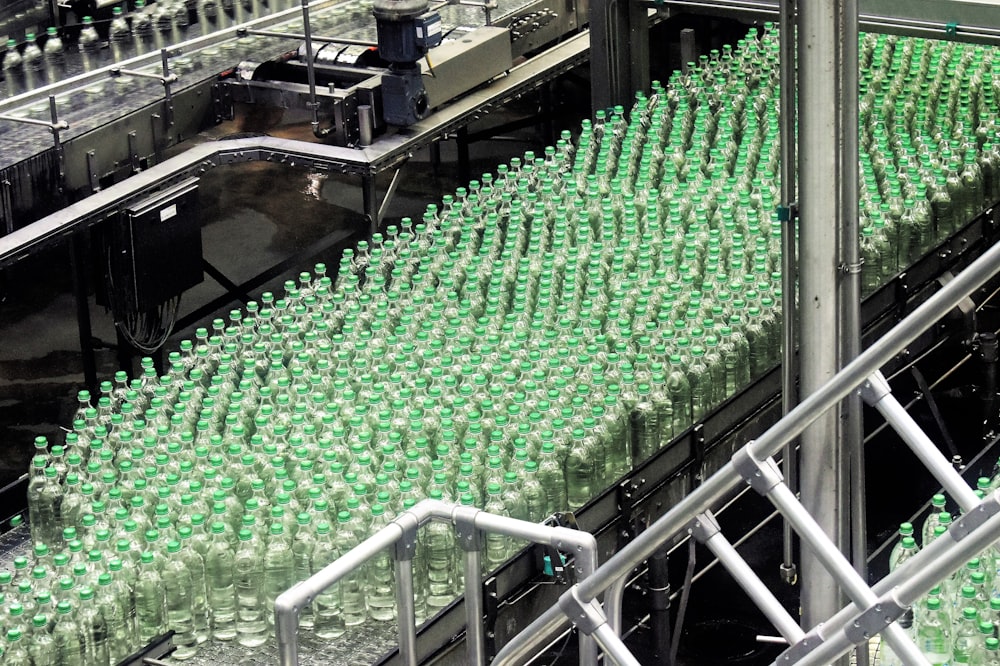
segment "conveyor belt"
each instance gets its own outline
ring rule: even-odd
[[[380,623],[369,622],[332,642],[321,641],[314,638],[311,633],[303,631],[300,635],[300,662],[303,666],[320,665],[354,666],[369,665],[377,662],[381,656],[396,645],[396,622]],[[272,665],[278,662],[276,644],[273,640],[260,647],[252,650],[231,642],[212,642],[204,644],[195,657],[182,661],[168,659],[168,663],[187,664],[194,666],[219,666],[230,664],[255,665]],[[0,535],[0,570],[13,570],[13,560],[19,556],[31,557],[28,527],[23,524]]]
[[[48,95],[55,95],[59,119],[67,121],[71,127],[60,135],[63,142],[110,123],[163,98],[163,88],[159,81],[146,78],[113,79],[110,72],[114,65],[110,63],[90,73],[84,73],[82,62],[75,53],[67,53],[67,77],[62,81],[0,102],[0,114],[50,121]],[[200,26],[192,24],[181,36],[184,40],[171,47],[171,35],[157,35],[151,47],[154,51],[119,63],[122,68],[158,74],[162,72],[158,48],[169,46],[171,69],[180,79],[172,88],[175,92],[201,84],[246,60],[259,62],[297,48],[297,40],[257,36],[236,37],[236,26],[230,26],[203,37]],[[326,0],[312,3],[311,20],[313,34],[375,41],[375,22],[370,15],[370,0],[349,0],[333,4]],[[0,121],[0,169],[16,164],[53,147],[51,135],[45,128],[25,126],[11,121]],[[453,38],[484,23],[484,12],[476,7],[454,5],[440,8],[445,35],[454,30]],[[294,8],[244,23],[245,27],[295,33],[302,33],[301,10]],[[531,4],[535,0],[499,0],[499,6],[492,14],[495,23]]]

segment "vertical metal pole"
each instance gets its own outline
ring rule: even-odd
[[[797,32],[798,54],[799,180],[800,246],[800,289],[801,386],[803,397],[811,394],[833,377],[838,367],[838,346],[832,338],[838,330],[837,276],[838,262],[838,232],[843,226],[843,201],[841,193],[844,186],[857,187],[857,182],[845,183],[843,175],[843,129],[841,125],[842,94],[839,73],[843,66],[841,26],[845,0],[810,0],[799,5]],[[838,439],[839,410],[835,408],[823,414],[802,433],[800,461],[800,487],[803,504],[838,550],[845,547],[843,500],[845,490],[844,451]],[[801,554],[802,575],[801,598],[803,627],[812,627],[834,614],[842,605],[842,593],[815,553],[805,548]]]
[[[608,108],[618,104],[627,105],[637,89],[647,90],[649,86],[649,37],[647,12],[645,4],[628,0],[594,0],[589,7],[589,17],[591,40],[591,93],[592,111]]]
[[[376,175],[369,173],[361,175],[362,181],[362,189],[364,214],[369,226],[368,232],[370,236],[378,231],[378,212],[379,205],[376,186]]]
[[[457,130],[455,135],[459,181],[464,184],[470,180],[471,174],[468,132],[467,127],[463,126]]]
[[[486,662],[485,645],[485,628],[483,624],[484,610],[483,591],[481,581],[481,551],[477,549],[464,550],[465,605],[467,622],[466,643],[467,662],[472,666],[484,666]]]
[[[797,269],[796,257],[797,245],[795,164],[796,148],[796,109],[795,22],[796,0],[780,0],[780,17],[780,121],[781,152],[780,171],[780,200],[779,216],[782,222],[782,406],[783,414],[788,414],[797,404],[796,380],[797,376],[795,291],[797,287],[796,273]],[[783,520],[783,559],[780,567],[782,578],[788,585],[797,582],[797,569],[794,557],[794,534],[787,520]],[[784,476],[789,487],[798,491],[798,449],[793,441],[785,447],[782,458]]]
[[[842,326],[839,336],[842,344],[839,369],[854,360],[861,352],[861,321],[860,312],[861,290],[859,230],[858,168],[859,163],[858,40],[858,0],[843,0],[841,15],[841,133],[843,144],[841,159],[842,232],[841,237],[842,265],[847,269],[842,275],[840,290]],[[848,464],[847,475],[849,492],[843,504],[849,526],[850,542],[850,558],[861,579],[867,581],[867,549],[865,471],[862,402],[860,394],[855,391],[844,400],[843,442]],[[869,647],[864,643],[856,648],[856,663],[860,666],[869,666]]]
[[[417,666],[415,609],[412,559],[396,559],[394,563],[395,573],[395,592],[396,598],[400,662],[406,666]]]
[[[172,97],[171,80],[169,68],[169,58],[167,48],[161,49],[161,60],[163,76],[163,82],[165,98],[165,124],[169,127],[174,126],[174,106]],[[237,6],[242,6],[241,0],[237,0]]]
[[[690,28],[685,28],[680,31],[680,48],[681,68],[683,73],[687,74],[689,70],[689,63],[696,62],[697,58],[695,31]]]
[[[84,383],[90,391],[96,392],[98,385],[95,356],[92,341],[92,329],[87,287],[88,281],[87,258],[80,235],[83,231],[71,235],[69,246],[73,289],[76,305],[79,336],[84,378]]]
[[[59,182],[60,194],[64,193],[65,189],[65,156],[63,147],[61,141],[60,130],[65,128],[65,123],[59,123],[58,114],[55,95],[51,95],[48,97],[54,148],[56,153],[59,172]]]

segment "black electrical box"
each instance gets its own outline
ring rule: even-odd
[[[107,300],[114,310],[140,313],[154,310],[203,280],[201,226],[198,198],[198,178],[191,178],[161,191],[123,210],[118,220],[107,230],[106,267]]]

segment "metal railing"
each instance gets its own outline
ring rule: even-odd
[[[465,605],[466,615],[466,662],[471,666],[481,666],[486,663],[483,589],[481,584],[483,533],[495,533],[550,546],[559,551],[572,553],[577,581],[582,581],[594,573],[598,564],[597,542],[590,533],[566,528],[534,523],[489,513],[470,506],[461,506],[435,500],[425,500],[399,515],[388,525],[320,571],[278,596],[275,602],[275,626],[281,666],[293,666],[298,663],[298,621],[301,610],[310,604],[325,590],[356,571],[370,559],[385,549],[390,548],[394,562],[400,662],[409,666],[417,665],[415,609],[412,563],[420,527],[432,520],[442,520],[451,524],[456,531],[458,543],[464,554]],[[580,664],[597,665],[596,645],[588,633],[580,633]],[[589,609],[599,613],[599,605],[593,601]]]
[[[524,663],[571,620],[583,634],[591,634],[606,654],[622,665],[638,664],[595,600],[602,592],[613,616],[621,606],[621,580],[669,540],[685,530],[712,550],[791,645],[774,664],[825,664],[879,632],[905,664],[928,663],[895,622],[905,609],[941,579],[1000,536],[1000,491],[981,501],[894,398],[878,370],[903,350],[912,341],[1000,271],[1000,246],[996,244],[762,435],[736,452],[728,463],[590,575],[563,594],[558,604],[549,609],[501,649],[493,663],[498,666]],[[860,387],[861,397],[878,410],[965,511],[946,533],[871,588],[867,585],[786,485],[772,457],[822,414]],[[742,481],[774,504],[841,587],[852,602],[827,621],[805,634],[721,535],[709,510]]]

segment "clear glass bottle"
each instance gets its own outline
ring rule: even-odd
[[[346,628],[356,627],[364,623],[367,618],[367,608],[365,600],[365,590],[364,575],[359,572],[343,578],[339,584],[341,614]],[[335,538],[341,557],[360,543],[350,511],[344,510],[338,513],[338,524]]]
[[[167,627],[175,632],[172,641],[177,646],[172,656],[180,660],[185,660],[194,656],[198,651],[195,629],[193,607],[193,598],[196,593],[196,581],[189,571],[181,554],[182,544],[177,539],[167,543],[167,553],[163,563],[161,575],[164,589]]]
[[[394,621],[396,616],[395,599],[394,567],[392,558],[388,550],[383,550],[368,561],[365,566],[366,580],[365,598],[369,615],[374,621]],[[371,506],[372,523],[370,529],[371,533],[375,533],[390,523],[390,518],[381,504],[376,503]]]
[[[226,524],[220,520],[212,524],[210,542],[205,557],[206,578],[209,604],[212,615],[212,638],[221,641],[231,641],[236,638],[236,607],[233,568],[235,554],[226,534]]]
[[[242,529],[239,533],[239,544],[235,555],[233,567],[233,577],[237,603],[236,618],[237,642],[244,647],[254,648],[264,644],[268,636],[266,619],[267,611],[264,602],[263,572],[260,548],[251,529]]]
[[[153,553],[148,551],[141,554],[140,565],[134,591],[136,614],[136,625],[139,643],[144,646],[167,630],[167,621],[163,582],[156,557]]]
[[[109,662],[108,625],[103,612],[95,600],[95,590],[90,587],[82,587],[79,592],[79,608],[77,612],[77,621],[79,626],[84,658],[84,662],[88,664],[104,664]]]
[[[72,604],[64,599],[57,604],[57,617],[52,631],[52,635],[59,659],[58,663],[70,666],[82,666],[86,665],[81,638],[81,631]]]
[[[284,525],[280,522],[272,522],[269,531],[269,537],[265,545],[263,560],[263,588],[265,592],[264,604],[266,608],[273,608],[275,599],[295,583],[294,563],[290,537],[285,533]],[[273,614],[268,614],[268,624],[273,628]],[[313,573],[315,573],[316,551],[313,553]],[[318,636],[320,630],[316,629]]]
[[[340,637],[346,632],[341,613],[339,584],[335,584],[317,596],[314,602],[314,632],[317,637],[326,640],[332,640]],[[330,523],[324,520],[316,525],[316,545],[312,553],[311,564],[312,573],[316,574],[338,558],[338,551],[333,539]],[[289,556],[277,558],[282,562],[286,560],[291,566],[291,551],[287,547],[283,548]],[[273,524],[272,528],[281,528],[280,524]],[[275,559],[270,557],[272,564],[276,564]],[[292,574],[290,565],[287,573]],[[273,600],[268,606],[273,608]],[[276,548],[283,549],[279,543]]]

